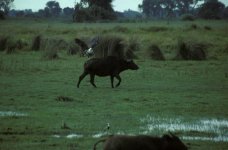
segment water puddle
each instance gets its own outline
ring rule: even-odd
[[[52,135],[52,137],[57,138],[65,138],[70,139],[77,138],[81,138],[84,136],[81,134],[70,133],[72,134],[64,135],[59,135],[55,134],[57,135]]]
[[[222,119],[201,119],[188,121],[182,118],[160,118],[152,117],[149,115],[139,121],[144,125],[141,126],[141,130],[143,134],[160,134],[165,133],[170,131],[173,132],[181,132],[185,134],[189,134],[192,136],[183,136],[182,139],[191,140],[214,141],[218,142],[220,141],[224,142],[228,142],[228,120]],[[191,135],[193,134],[194,136]]]
[[[107,132],[102,132],[92,135],[93,138],[100,138],[100,137],[108,135]]]
[[[185,140],[189,140],[204,141],[208,141],[223,142],[228,142],[228,137],[226,136],[227,137],[223,136],[209,137],[196,136],[192,137],[194,136],[182,136],[181,138]]]
[[[23,117],[28,116],[28,114],[19,112],[9,111],[0,111],[0,117]]]

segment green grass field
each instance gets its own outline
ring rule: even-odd
[[[0,36],[8,35],[31,43],[34,36],[41,34],[46,37],[62,38],[67,41],[71,41],[76,37],[90,37],[103,34],[114,34],[127,39],[133,37],[140,40],[140,50],[136,52],[139,58],[135,61],[141,69],[134,71],[126,71],[121,74],[122,80],[120,87],[112,89],[109,77],[104,78],[96,77],[95,82],[98,88],[93,88],[88,77],[83,80],[79,88],[75,87],[79,76],[82,72],[83,64],[88,58],[76,56],[68,56],[65,49],[58,52],[60,58],[56,60],[42,60],[42,51],[32,51],[27,48],[8,55],[0,51],[0,150],[27,149],[35,150],[42,149],[91,150],[95,142],[108,134],[146,134],[160,136],[171,131],[180,137],[193,150],[224,150],[228,149],[228,68],[228,22],[222,21],[172,22],[163,21],[136,23],[114,23],[76,24],[58,21],[30,20],[17,20],[11,19],[0,23]],[[146,54],[146,48],[151,43],[157,43],[165,53],[166,58],[170,58],[175,54],[176,43],[179,38],[183,38],[187,40],[202,42],[210,45],[207,51],[209,60],[201,61],[173,61],[169,59],[165,61],[152,61]],[[209,26],[213,29],[209,31],[204,30],[203,26]],[[191,29],[191,24],[197,24],[198,29]],[[110,126],[110,131],[104,130],[108,122]],[[70,100],[64,100],[58,97],[68,97]],[[67,125],[71,129],[66,129],[63,124]],[[163,29],[156,29],[163,26]]]

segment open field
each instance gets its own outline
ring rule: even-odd
[[[40,34],[49,38],[60,38],[70,42],[76,37],[88,39],[96,35],[113,34],[120,36],[127,40],[132,37],[138,39],[140,44],[140,50],[136,52],[139,58],[135,62],[139,65],[140,69],[136,71],[126,71],[121,74],[122,80],[121,86],[112,90],[109,77],[104,78],[96,77],[95,82],[98,88],[93,88],[88,77],[82,81],[80,88],[75,88],[79,76],[82,72],[83,62],[89,58],[67,55],[65,49],[59,50],[58,53],[60,58],[56,60],[48,60],[42,59],[43,51],[31,51],[28,46],[11,54],[0,51],[0,150],[25,149],[54,149],[85,150],[92,149],[94,143],[107,134],[140,134],[161,135],[171,130],[194,150],[228,150],[228,70],[228,22],[222,21],[170,22],[164,21],[137,23],[113,23],[77,24],[62,22],[55,22],[39,20],[9,20],[0,24],[0,36],[13,36],[18,39],[22,39],[30,43],[35,36]],[[175,54],[177,42],[179,38],[209,44],[207,51],[208,59],[204,61],[176,61],[170,60]],[[147,55],[147,48],[152,42],[160,46],[168,61],[153,61]],[[108,122],[110,126],[110,131],[104,130]],[[205,30],[203,26],[210,26],[212,30]],[[198,29],[191,29],[192,24],[196,24]],[[67,97],[70,99],[64,99],[60,97]]]

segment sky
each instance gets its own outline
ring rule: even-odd
[[[43,9],[48,1],[51,1],[49,0],[14,0],[14,9],[20,10],[27,9],[33,9],[31,10],[36,11],[40,9]],[[138,4],[142,3],[142,0],[114,0],[112,4],[113,4],[113,6],[114,10],[118,11],[122,11],[127,10],[129,9],[138,11]],[[68,7],[74,7],[75,1],[78,2],[80,2],[80,0],[57,0],[55,1],[59,2],[61,8]]]
[[[14,0],[14,9],[20,10],[27,9],[33,9],[31,10],[36,11],[40,9],[43,9],[48,1],[51,1],[49,0]],[[114,10],[118,11],[122,11],[130,9],[133,10],[138,11],[138,4],[141,4],[142,2],[142,0],[114,0],[113,2],[113,6]],[[57,0],[55,1],[59,2],[61,8],[70,7],[74,7],[75,2],[79,2],[81,0]],[[228,0],[219,0],[222,2],[227,6],[228,4]]]

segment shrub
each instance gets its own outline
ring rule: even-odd
[[[205,50],[207,47],[206,45],[202,43],[186,42],[185,42],[181,40],[179,40],[178,43],[178,50],[177,55],[175,59],[184,60],[205,60],[206,58],[206,54]]]
[[[77,10],[73,16],[74,21],[79,22],[91,22],[99,20],[112,20],[116,19],[115,13],[107,10],[101,7],[94,5],[93,6],[86,8],[81,8]]]
[[[191,24],[190,28],[193,29],[197,29],[199,27],[195,24]]]
[[[140,48],[139,44],[138,39],[134,38],[130,38],[128,42],[128,44],[126,48],[125,55],[126,58],[129,59],[136,59],[137,57],[135,54],[135,52],[139,50]]]
[[[51,60],[59,58],[58,54],[58,50],[63,50],[61,49],[65,48],[66,45],[64,43],[63,45],[61,44],[66,42],[65,41],[61,39],[54,39],[48,38],[50,39],[42,39],[41,44],[41,48],[43,51],[43,56],[42,56],[44,59]]]
[[[17,46],[17,40],[12,37],[10,37],[7,39],[6,46],[5,50],[6,54],[11,54],[15,52],[18,47]]]
[[[94,51],[95,57],[101,57],[112,56],[116,56],[122,58],[126,57],[125,56],[124,53],[124,49],[125,45],[123,44],[125,44],[123,39],[119,37],[113,36],[103,36],[105,37],[101,37],[98,42],[99,43],[95,48],[94,46]]]
[[[69,44],[69,48],[67,50],[67,54],[70,55],[75,55],[79,53],[80,51],[81,53],[81,48],[76,44],[73,42]]]
[[[221,19],[223,14],[223,12],[225,9],[225,5],[221,2],[217,0],[212,0],[214,1],[210,0],[212,1],[208,1],[202,4],[199,8],[198,14],[199,16],[200,17],[204,19]]]
[[[9,38],[10,37],[6,37],[2,36],[4,37],[0,37],[0,51],[4,51],[5,50],[7,46],[7,42]]]
[[[155,60],[165,60],[165,58],[162,52],[158,46],[154,44],[151,44],[148,49],[148,51],[150,58],[154,59]]]
[[[18,39],[16,43],[17,47],[16,45],[17,49],[22,49],[28,46],[28,44],[25,40],[21,39],[19,39],[19,41]]]
[[[5,20],[5,14],[1,9],[0,12],[0,20]]]
[[[40,50],[41,44],[41,35],[36,35],[38,36],[34,37],[34,40],[33,38],[31,49],[36,51]]]

